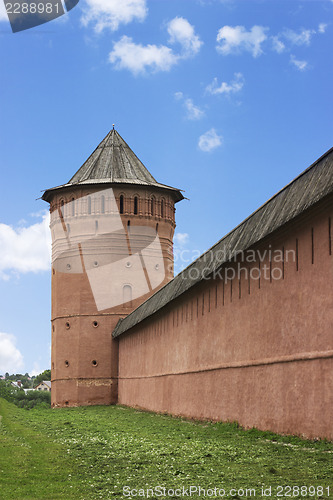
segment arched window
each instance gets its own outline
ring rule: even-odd
[[[75,200],[73,197],[71,201],[71,206],[72,216],[75,216]]]
[[[124,196],[122,195],[120,195],[120,204],[119,211],[120,209],[120,214],[123,214],[124,212]]]
[[[89,195],[88,200],[88,212],[89,216],[91,213],[91,209],[92,211],[91,206],[91,198]]]
[[[65,213],[64,204],[64,200],[61,200],[60,203],[60,208],[59,215],[62,219],[64,217]]]
[[[103,194],[101,197],[101,213],[104,214],[105,212],[105,197]]]
[[[124,285],[123,288],[123,304],[130,303],[132,302],[132,287],[129,285]]]
[[[136,197],[134,197],[134,214],[137,215],[138,213],[138,198]]]
[[[151,199],[151,215],[154,216],[155,208],[155,199],[153,196]]]
[[[161,203],[161,216],[163,219],[164,215],[164,201],[162,198]]]

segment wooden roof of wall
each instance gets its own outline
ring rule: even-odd
[[[299,215],[325,197],[333,192],[333,147],[314,163],[252,214],[234,229],[220,240],[211,248],[181,272],[172,280],[148,299],[124,319],[119,321],[112,335],[117,337],[158,311],[195,285],[218,270],[221,266],[234,258],[237,253],[244,251],[260,241]]]

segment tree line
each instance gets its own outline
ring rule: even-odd
[[[0,381],[0,398],[4,398],[8,401],[13,403],[19,407],[27,409],[38,407],[51,408],[51,393],[47,391],[32,390],[42,381],[51,380],[51,370],[46,370],[39,375],[31,377],[26,373],[25,375],[21,374],[10,375],[6,373],[4,378],[2,377]],[[20,380],[22,384],[21,387],[16,387],[12,385],[12,382],[18,382]],[[32,389],[26,392],[25,393],[24,389]]]
[[[4,376],[4,380],[7,382],[21,382],[22,388],[25,389],[30,389],[34,388],[38,385],[43,381],[51,381],[51,370],[46,370],[39,374],[40,375],[30,377],[29,373],[21,374],[9,374],[7,371]],[[3,378],[3,375],[0,375],[0,378]]]

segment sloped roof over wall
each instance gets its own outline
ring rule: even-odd
[[[128,184],[146,186],[150,186],[164,189],[171,192],[176,202],[182,200],[183,196],[179,189],[158,183],[120,135],[117,131],[113,128],[102,141],[71,179],[66,184],[46,190],[42,197],[45,201],[49,201],[52,193],[59,189],[80,185],[113,184]]]
[[[249,248],[297,216],[329,194],[333,192],[333,147],[313,164],[252,214],[233,230],[163,287],[125,318],[119,321],[113,333],[114,338],[119,336],[156,312],[211,274],[217,271],[224,264],[231,260],[240,252]]]

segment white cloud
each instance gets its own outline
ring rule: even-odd
[[[183,93],[179,91],[180,92],[176,92],[174,95],[175,99],[177,100],[181,100],[183,97]]]
[[[193,100],[189,98],[184,99],[184,94],[181,92],[176,92],[174,95],[175,99],[179,101],[184,100],[183,104],[186,110],[187,114],[187,118],[190,120],[196,120],[201,119],[204,115],[204,111],[194,104]]]
[[[224,55],[234,53],[238,53],[242,51],[247,51],[251,53],[253,57],[257,57],[263,53],[261,46],[262,44],[267,38],[266,32],[268,31],[268,28],[261,26],[254,25],[250,31],[246,31],[245,26],[224,26],[218,31],[217,40],[218,43],[217,50]]]
[[[222,82],[219,86],[217,77],[213,78],[213,82],[206,87],[206,91],[213,95],[220,94],[225,94],[229,95],[230,94],[239,92],[243,88],[244,84],[244,78],[242,73],[235,73],[233,82],[232,80],[229,85],[227,82]]]
[[[191,120],[196,120],[201,119],[204,115],[204,111],[203,111],[197,106],[193,103],[192,99],[189,98],[185,100],[184,104],[187,111],[187,118]]]
[[[13,335],[5,333],[0,333],[0,373],[5,374],[6,372],[13,373],[19,373],[23,366],[23,357],[19,350],[15,347],[16,339]]]
[[[294,65],[298,70],[303,71],[307,68],[308,64],[308,62],[303,60],[297,60],[294,55],[291,55],[290,58],[290,63]]]
[[[295,31],[288,29],[283,32],[282,35],[293,44],[296,45],[309,45],[311,41],[311,37],[316,33],[315,30],[306,30],[304,29],[297,33]]]
[[[200,48],[201,42],[194,32],[194,29],[185,18],[174,18],[168,25],[167,29],[170,36],[170,42],[174,43],[176,42],[180,43],[182,50],[180,54],[175,53],[171,48],[164,45],[159,46],[152,44],[145,45],[137,44],[128,36],[123,36],[119,41],[114,43],[113,49],[109,55],[109,61],[114,64],[117,69],[127,69],[134,74],[145,73],[149,68],[152,72],[163,71],[168,71],[181,60],[195,55]]]
[[[193,250],[188,248],[188,243],[189,245],[190,238],[188,233],[175,233],[174,238],[174,264],[175,264],[174,268],[176,273],[180,272],[192,262],[201,255],[202,251]]]
[[[185,18],[177,17],[170,21],[168,25],[167,30],[170,36],[169,43],[179,43],[182,47],[184,56],[187,57],[194,55],[198,53],[203,42],[200,40],[199,36],[195,34],[194,28]]]
[[[154,72],[159,71],[169,71],[173,65],[178,62],[179,58],[171,49],[165,46],[148,45],[144,46],[140,44],[135,44],[130,37],[124,36],[118,41],[114,43],[113,49],[109,56],[109,61],[115,65],[117,69],[127,69],[135,74],[144,73],[148,68]]]
[[[43,271],[49,269],[51,260],[50,256],[51,252],[51,238],[49,228],[49,214],[44,214],[42,221],[27,227],[20,227],[16,229],[8,225],[0,223],[0,279],[9,279],[7,272],[13,272],[23,273]]]
[[[326,32],[326,29],[328,25],[325,23],[320,23],[318,27],[318,31],[321,35],[322,34]]]
[[[220,146],[221,146],[222,142],[222,137],[217,134],[215,129],[211,127],[211,129],[202,135],[201,135],[199,139],[198,144],[200,150],[205,152],[209,152],[215,149]]]
[[[262,45],[268,38],[267,33],[269,28],[255,25],[247,32],[244,26],[224,26],[218,31],[217,40],[217,51],[224,55],[246,51],[250,52],[255,58],[263,53]],[[280,54],[290,50],[288,46],[296,45],[297,46],[309,46],[314,35],[318,33],[322,34],[326,32],[327,24],[319,23],[318,30],[301,28],[298,32],[291,29],[286,29],[274,36],[270,36],[271,46],[272,50]]]
[[[51,369],[48,367],[41,368],[41,366],[39,362],[35,362],[34,361],[32,370],[29,371],[29,374],[31,377],[36,376],[40,374],[46,370]]]
[[[272,39],[273,46],[273,50],[278,53],[282,53],[286,48],[285,44],[280,40],[278,36],[273,36]]]
[[[8,16],[6,10],[5,5],[3,1],[1,1],[0,4],[0,22],[3,21],[7,21],[8,23]]]
[[[187,233],[176,233],[174,236],[174,241],[175,245],[182,247],[188,243],[189,241],[189,234]]]
[[[146,0],[84,0],[83,7],[83,14],[81,18],[81,23],[86,26],[93,22],[95,31],[99,33],[105,29],[109,29],[113,31],[117,30],[120,24],[127,24],[135,20],[142,21],[146,18],[147,12]]]

